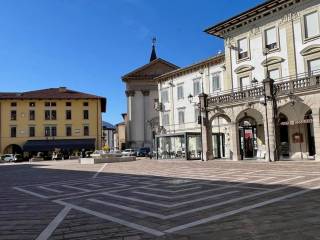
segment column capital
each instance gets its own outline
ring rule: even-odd
[[[135,95],[135,91],[133,90],[126,90],[125,93],[127,97],[133,97]]]
[[[141,92],[143,95],[144,96],[149,96],[150,95],[150,91],[148,90],[141,90]]]

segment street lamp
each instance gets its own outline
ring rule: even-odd
[[[265,48],[267,49],[264,49],[264,53],[266,57],[265,63],[266,71],[266,77],[263,81],[264,99],[263,103],[265,107],[266,128],[267,132],[268,140],[268,161],[271,161],[271,156],[270,158],[271,153],[270,148],[270,139],[269,135],[268,116],[268,111],[267,107],[269,101],[272,103],[272,115],[274,128],[275,146],[275,153],[274,160],[276,160],[278,156],[277,147],[277,118],[277,109],[276,94],[277,90],[274,85],[274,80],[269,76],[268,63],[268,59],[269,49]]]

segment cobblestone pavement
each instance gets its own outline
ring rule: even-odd
[[[89,165],[80,165],[75,161],[65,161],[18,164],[0,164],[0,185],[1,189],[0,206],[0,239],[111,239],[115,240],[176,239],[180,240],[195,239],[301,239],[320,239],[320,162],[286,162],[266,163],[245,161],[241,162],[219,161],[201,162],[140,160],[135,162]]]

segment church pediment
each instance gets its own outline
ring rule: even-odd
[[[282,62],[286,60],[280,57],[270,57],[266,60],[265,60],[261,63],[263,67],[264,65],[264,67],[269,66],[275,64],[281,63]]]
[[[314,44],[312,45],[311,45],[305,48],[300,52],[302,56],[305,56],[310,55],[315,53],[319,53],[320,51],[320,44]]]
[[[249,71],[251,71],[255,68],[253,66],[249,65],[245,64],[247,65],[242,65],[238,67],[233,71],[237,74],[243,73]]]
[[[157,59],[131,72],[122,77],[122,80],[125,81],[139,79],[143,80],[152,79],[163,74],[177,69],[178,67],[177,66],[166,61],[160,58]]]

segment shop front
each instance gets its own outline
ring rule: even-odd
[[[156,135],[156,159],[173,159],[196,160],[200,160],[202,152],[201,137],[201,132],[185,132],[181,133],[170,134],[160,135]]]

